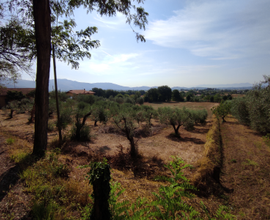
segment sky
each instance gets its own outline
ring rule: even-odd
[[[124,15],[118,14],[114,17],[102,17],[95,12],[89,14],[83,9],[78,9],[74,15],[78,30],[95,25],[98,29],[98,33],[92,36],[92,40],[100,40],[101,46],[97,49],[91,49],[91,59],[81,60],[79,69],[75,70],[63,62],[57,62],[57,78],[91,83],[108,82],[124,86],[159,86],[166,85],[170,87],[181,86],[189,87],[203,85],[243,83],[256,83],[262,80],[264,75],[270,75],[270,18],[269,14],[270,0],[165,0],[146,0],[142,6],[149,14],[145,31],[135,29],[145,36],[146,42],[137,42],[135,36]],[[32,80],[30,76],[23,74],[22,79]],[[53,79],[52,70],[49,79]]]

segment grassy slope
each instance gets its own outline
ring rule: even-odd
[[[233,211],[233,213],[237,215],[238,219],[270,219],[270,148],[265,144],[261,135],[238,123],[238,121],[232,117],[228,117],[227,122],[222,124],[221,129],[224,156],[223,167],[222,184],[226,187],[234,190],[233,193],[227,194],[224,198],[224,203],[230,206]]]

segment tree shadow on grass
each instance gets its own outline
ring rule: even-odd
[[[173,141],[178,142],[192,142],[196,144],[205,144],[205,142],[200,139],[195,138],[183,137],[179,136],[178,138],[175,134],[170,134],[167,136],[165,137]]]
[[[37,159],[35,158],[30,154],[25,157],[25,159],[21,161],[23,162],[18,163],[5,172],[0,176],[0,203],[6,195],[7,195],[10,190],[12,186],[16,185],[20,178],[19,174],[21,173],[30,166],[37,162]]]
[[[225,117],[226,122],[225,120],[225,122],[222,122],[222,124],[235,125],[241,125],[241,123],[237,121],[232,121],[234,122],[230,121],[229,120],[228,122]]]
[[[192,131],[188,131],[191,133],[195,133],[204,134],[208,133],[209,129],[210,128],[196,128]]]
[[[167,169],[164,167],[164,163],[163,160],[156,155],[150,158],[147,158],[140,154],[139,153],[137,157],[133,158],[132,158],[129,152],[123,152],[123,148],[121,144],[119,147],[120,151],[114,155],[110,156],[107,156],[107,159],[112,168],[120,170],[130,170],[134,173],[134,178],[144,178],[153,179],[157,176],[165,175],[164,172]]]
[[[98,147],[100,148],[96,151],[101,154],[104,154],[108,151],[112,149],[107,146],[101,146],[103,147]]]

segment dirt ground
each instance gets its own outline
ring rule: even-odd
[[[239,124],[237,120],[232,117],[227,117],[227,121],[221,125],[222,142],[223,152],[223,165],[221,179],[221,184],[232,192],[223,194],[217,197],[213,195],[207,198],[196,198],[198,201],[203,200],[206,205],[216,207],[221,204],[226,205],[238,219],[270,219],[270,148],[265,144],[261,135],[245,126]],[[30,209],[29,201],[31,197],[28,193],[24,193],[23,184],[16,175],[16,164],[10,161],[8,153],[9,147],[5,142],[9,135],[27,140],[31,149],[33,140],[34,124],[27,124],[29,114],[16,114],[13,119],[8,119],[4,112],[0,110],[0,128],[4,133],[6,137],[0,137],[0,184],[1,190],[6,189],[0,193],[0,213],[6,212],[8,217],[2,219],[28,219],[27,214]],[[147,159],[148,158],[147,164],[154,169],[158,168],[149,162],[151,158],[159,159],[165,162],[169,161],[172,155],[182,157],[188,164],[195,165],[197,160],[202,157],[206,135],[211,125],[211,118],[208,118],[207,124],[203,126],[195,126],[195,130],[191,132],[186,131],[180,127],[181,139],[177,139],[170,135],[173,131],[173,127],[161,125],[153,120],[152,136],[144,137],[138,134],[136,139],[140,153]],[[91,126],[92,141],[88,142],[70,142],[66,145],[67,153],[60,158],[71,166],[71,170],[70,177],[76,182],[84,181],[84,176],[87,170],[77,169],[78,165],[83,165],[88,163],[88,158],[90,154],[112,156],[119,152],[122,146],[124,152],[129,151],[129,144],[124,135],[118,133],[113,126],[109,124],[105,126],[100,124],[96,127],[92,126],[95,122],[88,120],[87,124]],[[126,190],[121,199],[129,199],[132,203],[138,196],[151,198],[151,192],[158,190],[160,183],[153,181],[146,176],[141,178],[135,178],[132,171],[126,170],[113,169],[112,175],[112,179],[119,182]],[[192,105],[196,108],[206,105],[208,112],[215,103],[210,103],[212,106],[202,103],[190,103],[188,107]],[[50,143],[57,139],[57,131],[48,132],[48,139]],[[166,105],[172,106],[178,104],[170,103],[164,104],[151,104],[156,108]],[[4,180],[7,176],[13,185],[7,186]],[[68,131],[65,131],[64,135],[68,135]],[[55,117],[49,120],[54,121]]]
[[[178,156],[188,163],[194,165],[196,161],[200,158],[204,149],[204,144],[206,140],[206,134],[211,126],[211,117],[210,115],[206,125],[200,126],[195,126],[195,130],[189,132],[180,127],[179,131],[182,139],[173,138],[170,134],[174,132],[172,126],[159,125],[158,120],[152,120],[153,126],[150,137],[137,137],[136,139],[139,151],[142,154],[146,157],[150,157],[157,156],[161,159],[167,162],[167,161],[171,160],[171,156]],[[116,129],[109,123],[106,125],[98,124],[97,128],[92,125],[95,123],[88,118],[87,123],[91,128],[92,142],[76,143],[77,147],[82,151],[99,153],[107,155],[113,155],[119,151],[119,145],[122,145],[124,151],[128,151],[129,147],[129,142],[125,136],[115,132]],[[29,114],[15,114],[13,119],[7,119],[7,115],[1,109],[0,114],[0,125],[3,130],[9,132],[13,135],[29,141],[33,143],[34,124],[28,124]],[[174,107],[181,107],[185,106],[192,109],[201,109],[205,108],[209,113],[212,107],[218,105],[215,103],[173,103],[152,104],[147,103],[155,108],[167,106]],[[54,132],[48,132],[48,142],[51,142],[57,139],[58,135],[56,128]],[[50,122],[55,122],[55,117],[48,120]],[[69,131],[64,131],[65,136],[69,134]]]
[[[7,112],[0,110],[0,129],[5,133],[5,138],[1,138],[0,171],[0,180],[6,192],[3,191],[0,201],[0,212],[5,213],[6,219],[12,218],[17,219],[26,219],[31,205],[29,204],[30,196],[23,191],[23,185],[20,181],[16,164],[10,161],[8,150],[9,146],[5,143],[6,139],[10,136],[28,141],[30,146],[33,144],[34,124],[28,124],[29,113],[15,114],[12,119],[7,119]],[[146,137],[137,133],[135,140],[137,141],[138,149],[150,171],[157,169],[155,164],[148,162],[152,160],[157,162],[162,161],[160,165],[160,169],[164,168],[163,164],[171,160],[171,156],[178,156],[191,165],[195,165],[197,160],[202,156],[206,139],[206,134],[211,126],[211,118],[209,118],[206,125],[200,126],[195,126],[195,130],[189,132],[180,127],[181,140],[172,136],[173,130],[171,126],[160,125],[156,119],[152,121],[153,125],[150,136]],[[69,142],[64,146],[66,154],[61,157],[64,163],[68,163],[71,168],[70,178],[77,182],[84,181],[85,171],[78,169],[78,165],[84,165],[89,163],[89,155],[105,155],[108,157],[116,155],[122,149],[124,153],[129,151],[129,142],[123,134],[119,134],[110,122],[106,125],[99,124],[95,127],[93,121],[89,120],[86,122],[91,128],[92,141],[88,142]],[[130,170],[113,169],[112,178],[116,181],[120,182],[123,187],[127,189],[123,195],[123,199],[127,199],[134,202],[138,196],[150,198],[153,196],[151,192],[158,191],[159,183],[154,181],[149,180],[146,176],[142,178],[134,178],[134,173]],[[48,142],[51,143],[58,139],[58,134],[56,130],[48,132]],[[4,179],[8,176],[12,176],[11,185],[6,185]],[[215,104],[209,103],[208,105],[204,104],[208,111]],[[161,104],[153,104],[155,108],[165,106]],[[55,122],[55,117],[49,119],[49,122]],[[64,135],[69,135],[69,131],[64,131]],[[175,103],[172,104],[176,107]]]

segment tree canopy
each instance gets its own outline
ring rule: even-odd
[[[19,13],[24,15],[28,21],[28,25],[34,22],[37,56],[36,90],[35,102],[36,106],[35,134],[33,154],[40,157],[44,155],[47,148],[48,106],[48,86],[50,67],[51,45],[51,38],[53,39],[51,24],[51,22],[57,20],[57,16],[68,17],[73,13],[75,9],[81,6],[85,8],[89,12],[96,10],[100,15],[115,16],[118,11],[126,16],[126,22],[130,25],[144,29],[147,22],[148,13],[140,6],[145,0],[122,0],[116,1],[112,0],[108,1],[100,0],[91,0],[87,1],[81,0],[46,0],[42,1],[38,0],[13,0],[8,2],[11,9],[17,8]],[[133,29],[137,40],[145,41],[144,37]],[[68,45],[68,48],[73,49],[73,40],[70,44],[64,41],[63,44]],[[76,56],[69,60],[69,56],[62,58],[65,59],[72,64],[76,64],[72,62]],[[96,28],[86,30],[88,34],[96,32]],[[86,49],[91,48],[91,42],[88,44],[84,44]],[[85,32],[79,32],[75,34],[83,37]]]
[[[33,46],[35,42],[34,43],[33,36],[34,36],[32,30],[28,28],[17,18],[12,18],[6,22],[0,24],[0,72],[1,70],[0,77],[0,83],[6,80],[11,79],[15,82],[20,76],[20,71],[24,71],[27,73],[29,73],[31,69],[32,53]],[[0,6],[2,13],[2,18],[4,15],[4,8]]]

